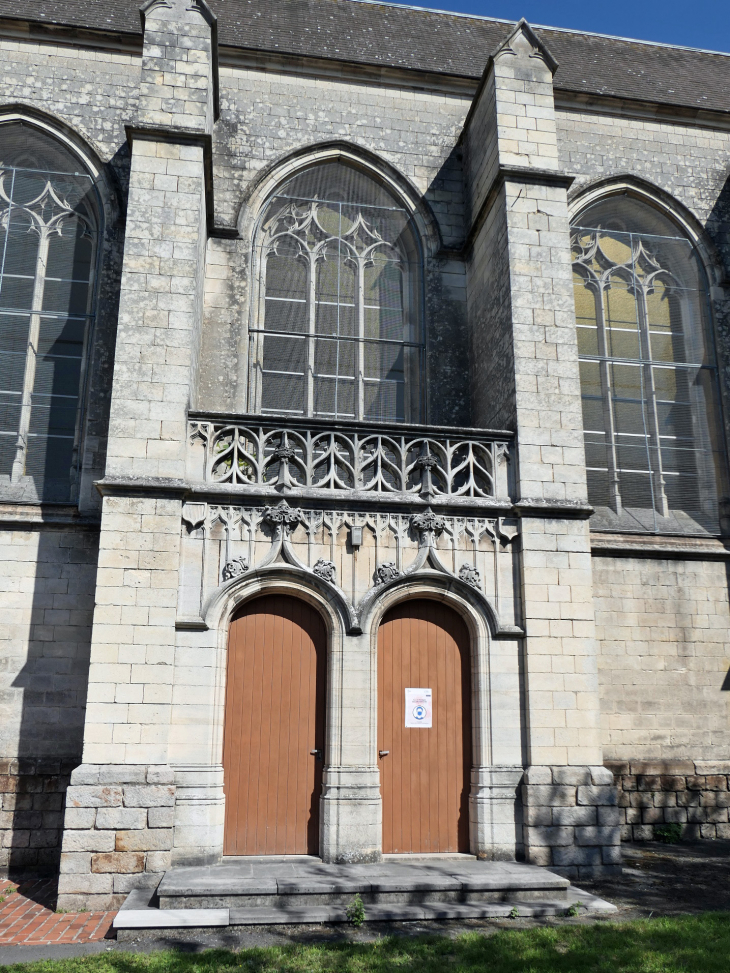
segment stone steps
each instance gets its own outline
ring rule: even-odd
[[[513,862],[487,863],[469,859],[430,859],[351,865],[325,865],[316,859],[233,859],[214,866],[171,869],[156,890],[139,890],[131,893],[113,923],[120,939],[135,937],[140,930],[334,923],[347,922],[346,909],[357,894],[363,901],[366,922],[416,921],[560,915],[576,902],[588,910],[612,911],[612,905],[570,886],[568,880],[545,869]]]
[[[160,907],[164,909],[226,908],[230,909],[340,907],[345,908],[358,893],[366,906],[401,907],[441,903],[470,904],[511,901],[516,898],[527,901],[545,898],[564,899],[569,883],[568,879],[541,868],[512,862],[488,863],[467,859],[422,860],[414,863],[398,861],[351,865],[326,865],[316,860],[290,860],[278,859],[237,860],[210,867],[178,868],[167,872],[158,888]]]
[[[150,906],[151,890],[140,890],[130,895],[113,922],[119,941],[127,941],[146,935],[154,935],[156,930],[203,930],[215,927],[332,924],[348,922],[343,906],[275,907],[253,907],[242,909],[188,909],[166,910]],[[417,905],[372,905],[365,908],[365,923],[458,920],[521,917],[542,917],[563,915],[575,904],[587,912],[608,913],[617,911],[615,906],[571,885],[566,891],[565,898],[534,901],[520,901],[480,903],[425,903]]]

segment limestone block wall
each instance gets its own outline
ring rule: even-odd
[[[572,878],[583,878],[620,872],[621,859],[618,796],[611,771],[604,766],[581,767],[544,767],[532,765],[525,773],[522,788],[525,858],[530,863],[545,866]]]
[[[0,875],[21,876],[43,876],[56,874],[59,867],[65,796],[71,772],[80,759],[29,759],[23,760],[2,758],[0,762]]]
[[[730,839],[730,760],[671,760],[607,760],[606,767],[613,773],[618,790],[619,817],[622,841],[649,841],[657,838],[656,831],[669,824],[679,825],[684,839]]]
[[[80,763],[86,698],[98,537],[95,529],[52,528],[17,524],[14,528],[6,522],[0,538],[0,873],[49,873],[57,867],[60,850],[64,793],[71,770]]]
[[[102,764],[94,765],[86,763],[74,772],[67,793],[64,845],[60,863],[59,896],[65,909],[117,908],[133,888],[155,887],[170,866],[175,796],[174,777],[169,767],[159,766]]]
[[[728,592],[727,562],[653,558],[593,557],[593,570],[597,633],[600,649],[598,660],[601,701],[601,726],[605,759],[621,761],[702,760],[729,760],[730,754],[730,598]]]

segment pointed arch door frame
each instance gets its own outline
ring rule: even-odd
[[[410,600],[433,600],[442,603],[456,613],[466,625],[470,646],[471,736],[471,769],[469,795],[469,852],[480,858],[492,860],[513,860],[521,842],[518,790],[522,776],[524,758],[521,754],[519,745],[510,747],[511,763],[494,763],[495,755],[501,758],[506,749],[495,742],[492,714],[492,697],[490,655],[494,634],[481,604],[466,593],[438,584],[435,579],[413,578],[408,583],[387,592],[377,601],[367,622],[371,664],[371,723],[377,730],[378,712],[378,641],[381,623],[389,610]],[[521,643],[518,638],[500,639],[503,648],[513,649],[516,658],[521,652]],[[520,705],[513,708],[512,718],[517,724],[511,729],[519,735],[522,730]],[[374,752],[373,759],[379,764],[378,752]]]

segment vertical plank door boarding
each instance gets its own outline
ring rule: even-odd
[[[269,595],[248,602],[231,622],[229,637],[223,757],[226,802],[224,849],[225,855],[319,854],[319,809],[324,751],[325,715],[326,635],[323,619],[313,607],[291,596]]]
[[[471,763],[471,734],[470,639],[465,624],[456,613],[439,602],[424,599],[402,602],[386,614],[380,626],[378,641],[378,750],[390,752],[379,759],[383,808],[383,853],[440,853],[469,851],[469,820],[468,803]],[[433,727],[405,728],[405,688],[431,688],[433,696]]]

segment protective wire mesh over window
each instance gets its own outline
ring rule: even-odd
[[[256,244],[257,293],[250,335],[251,391],[250,409],[255,412],[366,420],[421,421],[421,377],[423,353],[419,315],[420,261],[408,214],[383,187],[360,171],[338,163],[326,163],[309,169],[292,178],[270,201],[260,224]]]
[[[96,249],[95,190],[88,174],[81,172],[80,162],[60,143],[28,125],[8,123],[0,126],[0,483],[16,485],[12,495],[65,503],[75,498],[79,447],[79,416],[87,338],[92,314],[92,284]]]
[[[643,202],[625,195],[601,201],[582,212],[573,228],[572,244],[589,500],[596,508],[593,524],[595,528],[665,532],[716,532],[723,465],[720,428],[717,372],[711,330],[706,277],[695,249],[670,220]]]

